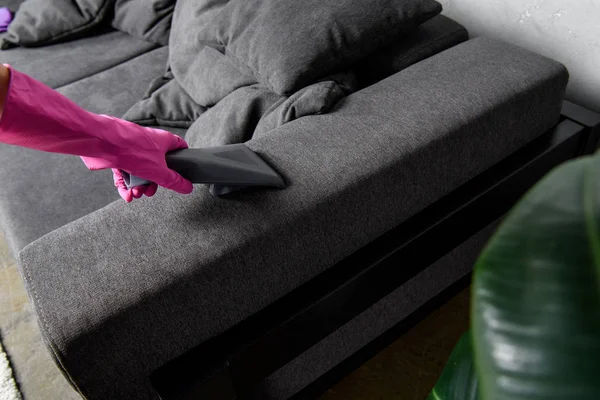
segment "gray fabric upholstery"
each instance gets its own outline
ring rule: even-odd
[[[110,171],[89,172],[78,157],[40,152],[18,147],[0,144],[0,157],[2,164],[0,171],[0,224],[5,232],[10,246],[15,254],[26,245],[49,232],[96,210],[119,198],[114,186]],[[159,48],[111,69],[63,87],[59,91],[83,107],[93,112],[119,116],[136,101],[155,75],[163,69],[167,55],[167,48]]]
[[[345,70],[350,65],[382,47],[397,41],[421,23],[441,12],[442,6],[434,0],[373,0],[366,2],[351,0],[313,0],[295,1],[231,0],[224,5],[223,9],[205,30],[217,34],[209,45],[230,57],[234,64],[243,64],[251,69],[258,81],[280,95],[288,95],[329,74]],[[220,78],[220,70],[210,69],[213,74],[205,77],[211,81]],[[175,29],[180,29],[176,24]]]
[[[250,139],[260,118],[281,98],[271,91],[260,85],[252,85],[237,89],[203,114],[191,125],[186,136],[186,140],[191,147],[207,147],[244,142]]]
[[[115,202],[54,231],[25,247],[19,255],[19,265],[46,339],[55,357],[88,399],[156,399],[147,377],[155,368],[249,316],[315,276],[552,127],[557,122],[568,76],[563,65],[522,49],[480,37],[454,47],[343,99],[330,114],[300,118],[246,144],[283,174],[289,186],[284,190],[261,190],[238,193],[224,200],[212,197],[205,186],[197,186],[193,194],[183,196],[161,189],[154,197],[130,203]]]
[[[151,125],[156,124],[174,127],[187,128],[205,112],[207,108],[195,103],[191,97],[182,89],[177,80],[173,79],[173,74],[169,71],[164,74],[154,79],[141,100],[128,110],[122,118],[144,125]]]
[[[289,398],[308,385],[408,316],[421,306],[470,272],[482,249],[497,227],[498,222],[494,222],[476,234],[461,245],[431,265],[365,311],[267,378],[254,391],[253,398],[264,400],[281,400]]]
[[[114,8],[115,9],[112,21],[112,26],[121,31],[131,34],[132,36],[165,46],[168,44],[171,25],[171,21],[175,5],[175,0],[116,0]]]
[[[253,137],[257,138],[292,120],[305,116],[322,114],[328,111],[340,100],[347,95],[355,91],[357,87],[356,76],[352,73],[346,74],[339,74],[339,78],[336,82],[335,76],[328,80],[307,86],[299,90],[287,98],[280,98],[265,114],[260,120],[254,131]]]
[[[132,37],[124,33],[114,31],[100,35],[71,42],[36,48],[14,48],[0,51],[0,62],[10,64],[18,70],[31,76],[53,88],[57,88],[86,77],[111,68],[121,63],[136,57],[157,47],[156,45]]]

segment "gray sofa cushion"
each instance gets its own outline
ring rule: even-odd
[[[104,34],[82,39],[76,41],[35,48],[14,48],[0,51],[0,62],[10,64],[15,68],[31,76],[53,88],[57,88],[86,77],[111,68],[125,61],[131,59],[158,47],[154,44],[134,38],[122,32],[112,31]]]
[[[116,0],[114,8],[115,10],[111,25],[120,31],[130,33],[132,36],[162,45],[168,45],[171,22],[175,5],[175,0]]]
[[[231,56],[235,61],[251,68],[257,79],[280,95],[290,94],[319,78],[346,68],[351,64],[380,48],[395,42],[421,23],[438,14],[442,7],[435,0],[373,0],[368,2],[352,0],[312,0],[296,1],[230,0],[215,19],[214,26],[206,28],[215,30],[217,42],[212,46]]]
[[[45,236],[21,250],[19,264],[45,336],[54,356],[88,399],[156,399],[148,377],[155,368],[230,327],[283,296],[532,140],[557,123],[568,77],[563,65],[522,49],[480,37],[461,44],[406,69],[341,101],[330,114],[300,118],[247,144],[285,176],[289,186],[284,190],[263,190],[241,193],[226,200],[213,198],[203,185],[186,197],[161,189],[153,198],[131,203],[114,202]]]
[[[10,246],[15,254],[27,244],[49,232],[98,209],[119,198],[114,187],[110,171],[89,172],[78,157],[41,152],[18,147],[0,144],[0,159],[2,163],[0,170],[0,226],[4,229]],[[162,73],[169,51],[164,47],[145,54],[118,66],[63,87],[58,90],[83,107],[93,112],[120,116],[139,98],[155,75]],[[183,130],[173,132],[183,134]]]
[[[143,54],[107,70],[60,88],[60,92],[70,98],[74,99],[80,106],[94,113],[102,113],[121,117],[131,106],[137,100],[142,97],[147,88],[155,77],[162,74],[165,70],[168,57],[168,47],[164,46]]]
[[[100,25],[111,9],[114,0],[54,0],[50,2],[46,0],[29,0],[22,3],[3,41],[3,49],[10,44],[18,44],[22,46],[41,46],[82,37]]]

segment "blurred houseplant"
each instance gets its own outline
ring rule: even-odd
[[[442,400],[600,399],[600,173],[600,155],[577,159],[559,166],[532,188],[507,216],[479,257],[473,274],[471,309],[471,330],[460,339],[429,399]]]

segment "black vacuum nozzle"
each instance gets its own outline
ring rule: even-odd
[[[259,156],[242,143],[209,148],[180,149],[167,153],[166,160],[168,167],[179,173],[183,177],[193,183],[203,183],[210,184],[210,191],[214,196],[219,196],[248,187],[255,186],[285,188],[285,183],[282,177],[275,171]],[[141,179],[122,171],[124,180],[128,188],[148,184],[147,180]]]

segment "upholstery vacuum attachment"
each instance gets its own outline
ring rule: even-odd
[[[276,172],[259,156],[242,143],[229,145],[207,148],[199,148],[175,150],[166,154],[166,161],[169,168],[177,172],[186,179],[194,183],[205,183],[210,184],[210,192],[215,196],[219,196],[245,188],[255,186],[285,188],[284,179]],[[149,184],[149,181],[131,175],[121,170],[127,188]]]

